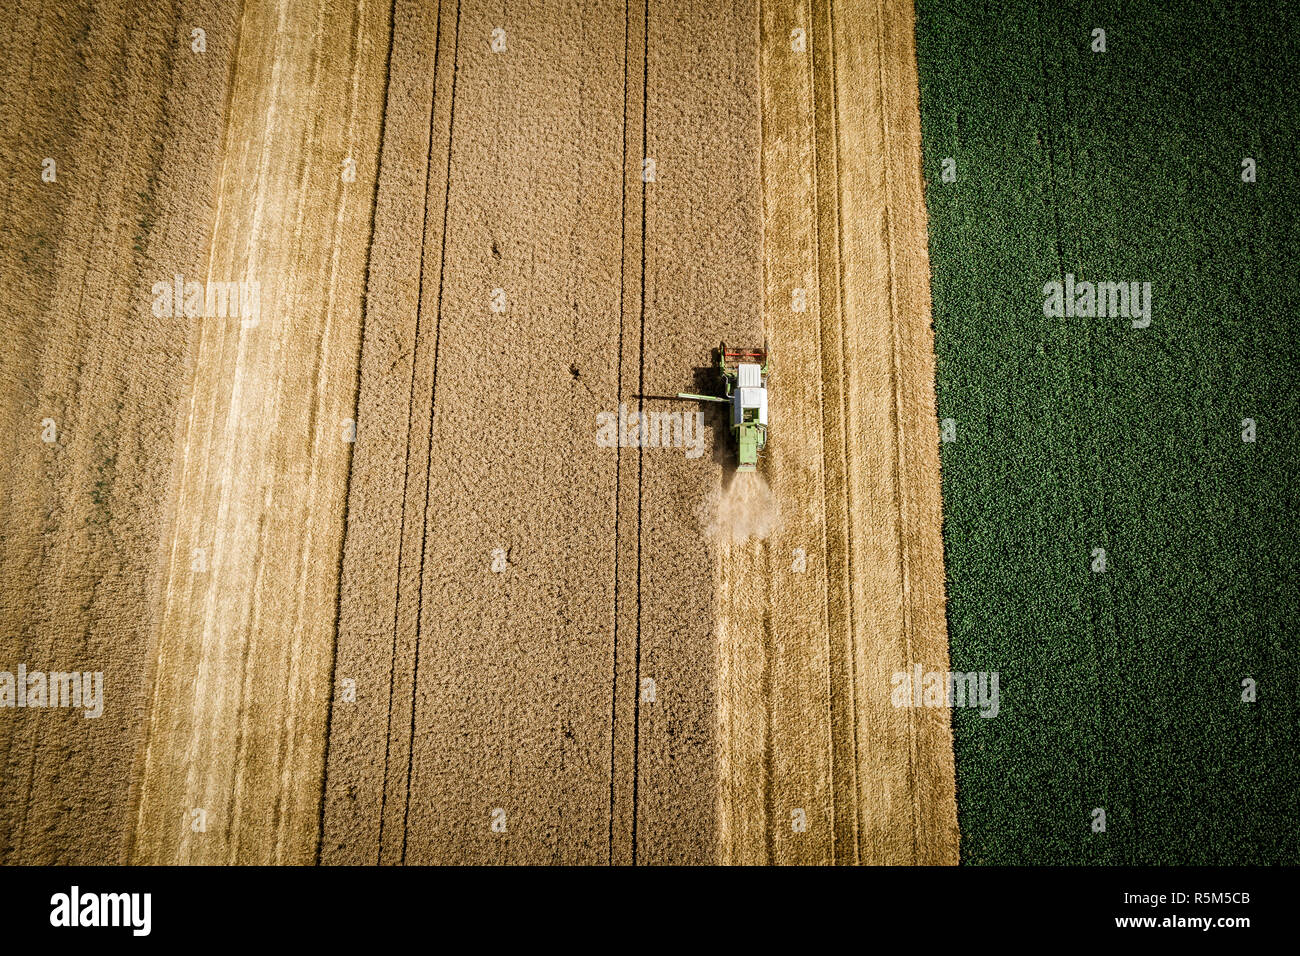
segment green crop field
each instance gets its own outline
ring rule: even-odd
[[[1296,377],[1300,206],[1296,170],[1300,115],[1291,69],[1300,61],[1300,15],[1285,3],[1220,5],[1182,0],[1065,4],[920,0],[918,42],[940,417],[951,420],[942,458],[952,669],[999,672],[1001,705],[995,718],[958,708],[954,718],[962,856],[968,863],[1300,863],[1300,540]],[[1074,281],[1151,283],[1149,325],[1118,315],[1045,315],[1045,283]],[[1093,52],[1095,27],[1105,29],[1105,52]],[[1242,181],[1246,157],[1255,160],[1255,182]],[[1105,832],[1094,831],[1095,810],[1105,810]]]

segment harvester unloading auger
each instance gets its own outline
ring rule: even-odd
[[[763,350],[729,350],[723,342],[719,350],[719,370],[724,381],[725,397],[720,397],[678,392],[678,398],[731,404],[731,430],[737,445],[738,472],[755,472],[759,454],[765,446],[768,426],[768,406],[767,383],[769,368],[768,352],[765,344]]]

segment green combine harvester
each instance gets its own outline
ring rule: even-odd
[[[768,426],[768,405],[767,384],[769,364],[766,342],[762,350],[729,350],[723,342],[720,347],[718,367],[724,381],[725,397],[720,397],[678,392],[679,399],[725,403],[732,406],[731,427],[737,446],[738,465],[737,472],[755,472],[759,454],[765,446]]]

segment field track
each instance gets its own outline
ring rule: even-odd
[[[88,74],[59,80],[132,116],[54,99],[30,126],[3,127],[5,156],[39,182],[40,157],[60,149],[79,157],[47,192],[8,186],[4,283],[26,318],[5,331],[3,425],[16,464],[1,487],[13,517],[0,544],[4,633],[21,639],[10,661],[104,669],[113,705],[99,722],[61,713],[4,713],[0,858],[10,861],[241,863],[956,863],[957,831],[948,710],[891,706],[891,675],[917,665],[947,671],[933,357],[911,5],[897,2],[781,5],[753,0],[615,5],[539,0],[499,7],[473,2],[249,0],[237,16],[192,4],[146,37],[139,67],[82,59]],[[682,410],[674,392],[701,389],[719,340],[773,349],[773,437],[762,467],[779,520],[764,540],[709,534],[711,509],[759,487],[736,478],[724,418],[709,410],[699,457],[680,447],[604,447],[595,440],[600,413]],[[259,281],[257,320],[153,317],[150,286],[177,273],[203,281]],[[49,21],[31,69],[58,72],[69,38]],[[86,114],[80,147],[58,139],[66,113]],[[51,280],[19,255],[50,241]],[[188,24],[208,24],[208,53],[190,56]],[[61,422],[60,443],[39,441],[44,417]]]

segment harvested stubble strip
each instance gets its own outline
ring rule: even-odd
[[[30,709],[3,712],[0,728],[0,863],[116,864],[126,858],[131,826],[132,769],[146,730],[157,587],[171,513],[169,489],[175,440],[192,368],[195,323],[179,315],[152,312],[152,284],[201,267],[210,236],[231,65],[239,31],[239,17],[224,3],[183,0],[172,18],[118,4],[26,4],[7,11],[0,58],[5,109],[0,124],[0,161],[7,170],[0,205],[0,427],[0,496],[6,520],[0,543],[0,669],[102,671],[105,699],[101,718]],[[203,24],[209,36],[204,56],[190,54],[190,25]],[[40,178],[45,159],[53,160],[54,182]],[[48,418],[52,443],[42,440]]]
[[[162,598],[150,732],[142,775],[134,856],[140,862],[266,863],[312,861],[316,853],[343,519],[367,256],[390,23],[388,4],[359,4],[355,9],[298,0],[279,5],[254,1],[245,5],[225,136],[225,158],[206,276],[215,280],[252,278],[261,284],[258,321],[204,319],[178,470],[176,513]],[[356,179],[343,176],[348,158],[355,162]]]
[[[930,310],[912,10],[909,3],[817,3],[790,13],[771,4],[763,18],[765,324],[774,355],[773,447],[766,467],[783,519],[767,545],[724,549],[719,569],[726,700],[722,749],[732,778],[724,783],[723,858],[740,861],[912,863],[957,862],[957,837],[951,736],[946,708],[894,707],[892,676],[920,664],[928,671],[948,671]],[[768,589],[762,610],[752,606],[755,581]]]

